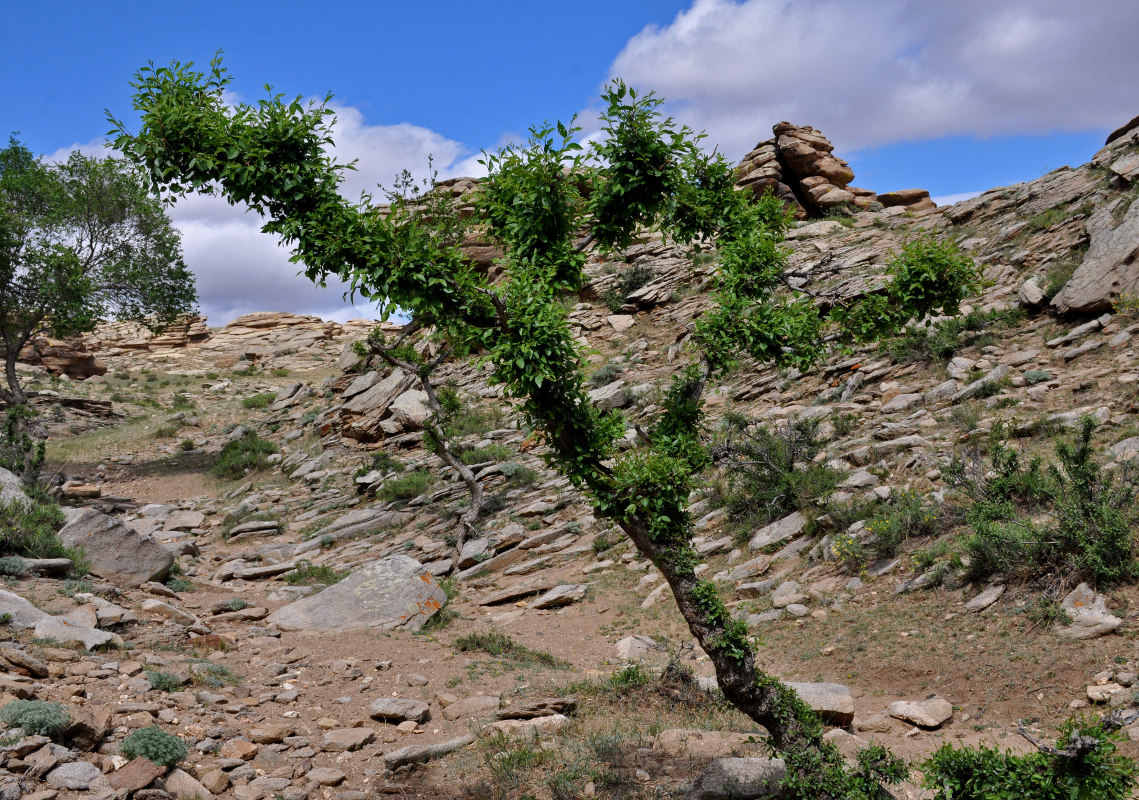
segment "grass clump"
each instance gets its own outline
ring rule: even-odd
[[[500,462],[509,460],[516,453],[507,446],[500,444],[492,444],[479,448],[469,448],[460,450],[458,454],[460,459],[464,464],[469,465],[491,462]]]
[[[217,689],[227,685],[234,686],[240,685],[242,678],[226,666],[206,661],[202,661],[192,664],[191,669],[191,682],[195,685]]]
[[[5,577],[16,577],[25,571],[25,563],[23,559],[18,556],[8,556],[4,557],[0,557],[0,576]]]
[[[493,630],[486,633],[477,632],[461,637],[454,642],[455,649],[460,652],[483,652],[510,662],[514,666],[541,666],[557,669],[571,669],[571,664],[548,653],[532,650],[516,642],[509,636],[499,631]]]
[[[57,739],[71,720],[61,703],[36,700],[14,700],[0,709],[0,721],[11,727],[19,727],[28,735],[42,735]]]
[[[272,392],[265,392],[253,395],[242,400],[242,406],[247,409],[262,409],[267,407],[274,401],[276,394]]]
[[[329,586],[339,582],[349,575],[349,571],[339,571],[329,564],[315,565],[306,560],[299,560],[296,569],[286,574],[283,580],[290,585]]]
[[[507,461],[500,464],[500,469],[502,473],[507,479],[507,484],[513,488],[522,488],[531,486],[536,483],[540,476],[538,471],[514,461]]]
[[[236,480],[251,472],[266,468],[267,464],[267,457],[278,452],[279,448],[276,444],[251,433],[241,438],[227,443],[217,457],[211,470],[215,476]]]
[[[171,426],[161,426],[154,430],[154,438],[172,438],[177,435],[178,429],[176,426],[169,425]]]
[[[967,460],[956,457],[947,472],[947,480],[970,501],[964,516],[972,531],[967,543],[972,577],[980,579],[997,572],[1024,579],[1048,576],[1057,585],[1071,579],[1087,579],[1104,585],[1139,578],[1139,565],[1134,554],[1136,514],[1135,501],[1137,478],[1134,469],[1125,467],[1116,474],[1106,473],[1095,458],[1092,437],[1096,422],[1084,417],[1075,436],[1056,445],[1056,461],[1045,466],[1040,456],[1023,463],[1019,453],[999,442],[991,444],[988,461],[975,454]]]
[[[435,483],[435,476],[427,470],[419,469],[398,476],[389,480],[382,485],[377,492],[377,497],[382,500],[389,501],[410,500],[425,493]]]
[[[171,400],[171,407],[173,411],[187,410],[195,408],[195,404],[184,392],[173,392]]]
[[[167,733],[155,724],[148,727],[136,730],[126,737],[120,746],[120,750],[123,756],[129,759],[143,757],[160,766],[171,767],[183,760],[189,754],[188,746],[178,737]]]

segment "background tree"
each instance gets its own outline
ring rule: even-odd
[[[135,320],[159,329],[193,310],[197,299],[193,277],[182,260],[179,237],[160,202],[149,194],[146,182],[129,162],[117,158],[97,159],[73,152],[65,163],[51,164],[38,159],[13,136],[0,154],[0,344],[3,348],[7,388],[0,388],[0,401],[11,407],[27,402],[15,368],[18,352],[38,333],[64,337],[92,330],[99,321],[111,318]]]
[[[687,505],[696,475],[709,461],[702,439],[703,395],[710,383],[730,371],[741,356],[806,369],[833,343],[874,338],[934,313],[953,314],[974,278],[972,262],[936,242],[915,242],[892,264],[881,292],[824,314],[812,291],[776,293],[794,277],[810,282],[812,275],[788,275],[780,241],[789,221],[781,205],[770,196],[753,205],[749,193],[734,191],[734,169],[725,159],[700,151],[697,135],[659,114],[660,101],[615,82],[604,92],[603,137],[588,153],[574,140],[576,129],[559,124],[534,128],[527,142],[485,157],[489,175],[481,186],[480,220],[504,247],[503,274],[493,285],[449,243],[410,217],[377,213],[367,200],[351,204],[337,193],[342,168],[327,155],[331,137],[327,102],[306,105],[277,96],[253,105],[227,106],[222,96],[229,77],[216,58],[207,74],[178,63],[137,73],[134,102],[142,123],[137,135],[118,122],[116,145],[175,198],[191,191],[220,192],[231,202],[244,202],[265,217],[264,231],[282,236],[315,282],[335,274],[366,296],[404,309],[460,355],[480,349],[494,365],[493,376],[545,438],[554,464],[590,497],[598,513],[616,522],[663,574],[694,637],[709,656],[725,697],[770,732],[770,743],[789,763],[788,792],[801,798],[880,797],[880,785],[900,778],[900,763],[880,749],[866,751],[855,774],[848,774],[837,751],[823,742],[821,725],[793,691],[758,669],[745,623],[732,619],[714,584],[698,578]],[[662,404],[665,410],[637,448],[621,453],[615,445],[626,429],[620,414],[599,411],[588,401],[581,354],[568,326],[566,296],[583,287],[586,247],[624,248],[638,232],[656,228],[679,241],[714,240],[720,254],[714,309],[697,321],[692,363],[678,374]]]

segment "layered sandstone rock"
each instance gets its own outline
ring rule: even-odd
[[[926,190],[910,189],[882,195],[850,185],[854,175],[849,163],[833,154],[833,144],[813,127],[781,122],[773,126],[774,138],[760,142],[741,162],[737,169],[739,187],[749,189],[759,196],[769,191],[789,206],[798,220],[819,217],[839,208],[867,210],[880,206],[902,206],[915,211],[935,207]]]
[[[33,339],[20,351],[18,358],[21,362],[42,366],[50,373],[56,375],[65,375],[72,378],[84,379],[96,375],[104,375],[107,371],[106,365],[89,352],[86,343],[80,338],[61,340],[41,336]]]

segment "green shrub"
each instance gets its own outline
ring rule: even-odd
[[[177,411],[182,410],[186,410],[195,408],[195,404],[188,396],[181,392],[175,392],[172,394],[171,405],[171,409]]]
[[[515,455],[514,451],[502,444],[492,444],[484,447],[463,449],[459,451],[458,455],[463,464],[470,465],[488,462],[503,462]]]
[[[515,488],[529,487],[536,483],[541,474],[538,471],[513,461],[507,461],[500,464],[499,467],[502,473],[507,479],[508,485]]]
[[[588,383],[593,388],[598,388],[606,385],[618,379],[623,372],[622,368],[614,361],[609,361],[602,365],[589,376]]]
[[[187,438],[182,441],[179,446],[183,452],[187,452],[194,449],[195,445],[194,440]]]
[[[154,432],[154,438],[172,438],[177,434],[178,428],[175,426],[159,426]]]
[[[872,538],[866,542],[878,558],[889,558],[897,555],[904,543],[911,538],[936,535],[939,529],[940,511],[935,505],[926,503],[918,491],[907,489],[894,493],[889,506],[871,518],[866,523],[866,529]]]
[[[72,571],[78,574],[85,574],[90,566],[82,552],[65,546],[59,538],[58,531],[64,524],[63,512],[53,500],[35,491],[30,491],[28,504],[17,501],[6,505],[0,505],[0,554],[33,558],[69,558],[73,561]]]
[[[655,277],[652,269],[644,265],[633,265],[620,273],[615,285],[608,290],[602,298],[612,313],[619,312],[628,296],[651,282]]]
[[[266,392],[253,395],[242,400],[242,406],[247,409],[260,409],[268,407],[275,400],[276,394],[272,392]]]
[[[377,492],[377,497],[385,501],[410,500],[423,494],[434,484],[435,476],[426,470],[419,469],[393,478],[384,483]]]
[[[184,683],[184,679],[179,676],[157,670],[147,670],[146,675],[151,689],[168,693],[180,691]]]
[[[349,575],[349,571],[338,571],[329,564],[315,565],[305,559],[297,562],[296,569],[286,574],[283,580],[290,585],[317,585],[328,586],[339,582]]]
[[[384,475],[403,470],[403,463],[385,451],[380,451],[371,455],[371,460],[368,464],[357,469],[353,477],[362,477],[370,472],[377,471]]]
[[[178,737],[167,733],[155,724],[148,727],[136,730],[126,737],[120,746],[120,750],[123,756],[129,759],[143,757],[160,766],[171,767],[183,760],[189,754],[188,746]]]
[[[928,361],[946,363],[960,350],[974,344],[982,344],[982,338],[997,331],[1014,328],[1024,320],[1025,313],[1021,308],[988,312],[974,311],[966,315],[952,318],[931,326],[911,327],[902,334],[886,343],[887,352],[898,362],[913,362]]]
[[[716,488],[713,499],[737,516],[746,516],[750,522],[765,524],[793,512],[813,509],[832,493],[839,480],[838,472],[812,461],[821,448],[817,438],[818,421],[798,422],[771,430],[739,415],[727,415],[721,441],[714,445],[727,472],[726,477]]]
[[[239,611],[247,607],[248,605],[247,601],[243,598],[237,597],[238,598],[233,598],[225,602],[223,607],[228,611],[232,612]]]
[[[1041,370],[1029,370],[1024,373],[1023,377],[1028,385],[1031,386],[1050,380],[1052,376],[1047,371]]]
[[[275,377],[288,377],[290,373],[288,369],[282,368],[276,368],[271,371],[271,375]]]
[[[924,786],[935,791],[936,800],[1090,800],[1125,800],[1136,785],[1137,766],[1131,759],[1117,752],[1118,735],[1102,724],[1071,720],[1060,727],[1056,750],[1069,752],[1035,752],[1019,755],[986,747],[956,749],[948,743],[936,751],[924,765]],[[1075,740],[1083,740],[1078,748],[1072,747]]]
[[[275,443],[262,439],[254,434],[250,434],[237,440],[229,442],[224,446],[216,459],[212,468],[213,474],[221,478],[240,479],[249,471],[256,471],[267,466],[267,457],[278,452],[279,448]]]
[[[609,688],[619,691],[624,691],[649,684],[653,679],[647,670],[639,664],[630,664],[619,669],[609,676],[606,683]]]
[[[1136,476],[1126,469],[1118,477],[1106,473],[1094,458],[1091,441],[1095,423],[1086,417],[1072,441],[1060,441],[1056,448],[1057,461],[1045,469],[1039,456],[1024,466],[1017,452],[997,442],[990,447],[989,464],[975,455],[970,463],[956,457],[946,472],[946,481],[960,490],[970,502],[964,515],[973,532],[967,541],[972,578],[980,579],[997,572],[1025,579],[1050,573],[1083,578],[1110,584],[1139,577],[1139,564],[1134,557],[1135,495]]]
[[[37,700],[14,700],[0,709],[0,721],[9,726],[21,728],[27,735],[41,735],[57,739],[71,719],[61,704]]]
[[[18,556],[8,556],[4,557],[0,557],[0,576],[9,577],[15,577],[21,574],[25,569],[25,563],[23,559]]]

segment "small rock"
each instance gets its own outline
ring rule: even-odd
[[[888,708],[888,712],[891,716],[924,728],[937,728],[952,716],[953,712],[952,704],[940,697],[934,697],[921,701],[900,701],[892,702]]]

